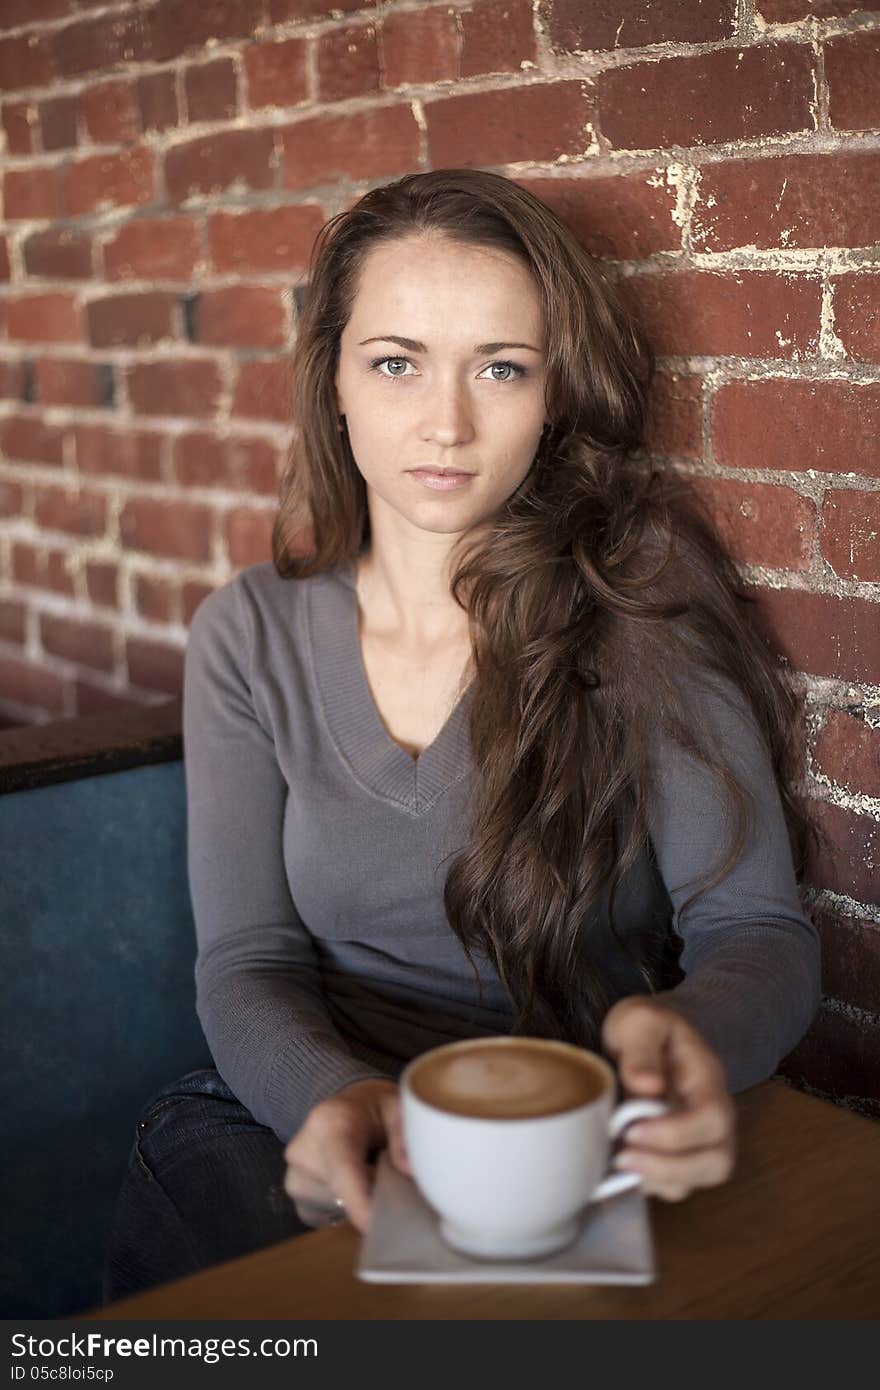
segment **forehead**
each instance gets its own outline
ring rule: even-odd
[[[442,335],[476,341],[481,338],[541,337],[543,316],[538,286],[529,268],[512,254],[490,248],[457,244],[440,237],[413,237],[374,247],[364,259],[349,322],[352,331],[401,333],[430,343]]]

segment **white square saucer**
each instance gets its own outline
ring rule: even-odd
[[[456,1252],[441,1238],[437,1216],[421,1195],[413,1182],[395,1169],[384,1149],[377,1160],[371,1224],[361,1244],[356,1276],[363,1281],[378,1283],[539,1283],[648,1284],[656,1279],[647,1203],[639,1186],[586,1208],[579,1236],[570,1246],[551,1255],[529,1260],[481,1260]]]

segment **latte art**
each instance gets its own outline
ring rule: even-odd
[[[485,1042],[475,1041],[436,1050],[412,1071],[411,1090],[426,1103],[453,1113],[485,1118],[527,1118],[564,1112],[595,1101],[605,1089],[605,1080],[600,1071],[576,1051],[537,1039],[497,1039]]]

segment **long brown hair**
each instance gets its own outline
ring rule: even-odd
[[[456,243],[504,250],[529,266],[541,295],[545,325],[547,414],[550,420],[528,476],[495,515],[456,542],[450,593],[468,615],[473,655],[469,728],[476,789],[468,840],[447,871],[445,911],[479,982],[473,951],[493,962],[516,1010],[513,1032],[565,1038],[595,1049],[610,996],[607,982],[590,962],[589,917],[607,898],[609,925],[651,991],[658,986],[659,943],[647,940],[637,956],[613,929],[613,902],[619,883],[640,852],[651,849],[646,810],[656,792],[653,740],[661,730],[717,777],[734,812],[732,839],[713,874],[692,895],[685,907],[725,877],[744,849],[748,828],[747,798],[680,673],[725,677],[741,692],[765,741],[780,792],[797,876],[802,875],[816,831],[791,784],[802,762],[803,725],[799,700],[744,611],[750,596],[695,490],[652,467],[642,447],[654,356],[615,285],[550,208],[513,181],[492,172],[462,168],[412,174],[377,188],[323,225],[313,248],[294,352],[293,408],[297,434],[285,472],[272,539],[273,561],[280,577],[302,578],[355,559],[370,537],[366,487],[337,419],[334,379],[341,334],[350,314],[364,257],[376,245],[415,234],[440,232]],[[308,553],[294,553],[308,534]]]

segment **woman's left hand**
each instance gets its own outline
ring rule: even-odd
[[[625,1131],[613,1166],[642,1173],[645,1192],[672,1201],[681,1200],[697,1188],[719,1185],[729,1179],[735,1164],[735,1108],[727,1089],[721,1060],[686,1019],[647,996],[630,996],[618,1001],[607,1013],[602,1028],[602,1047],[617,1066],[621,1082],[630,1097],[665,1098],[675,1113],[632,1123]]]

